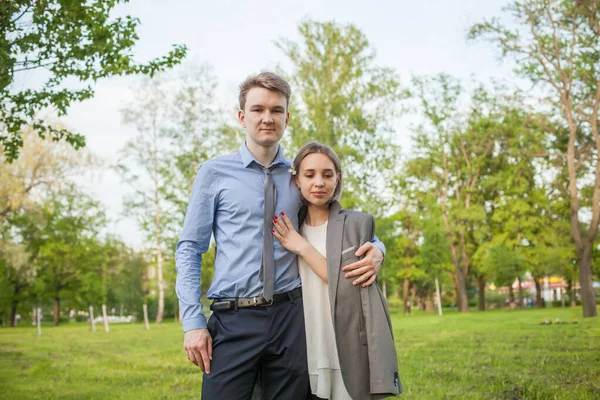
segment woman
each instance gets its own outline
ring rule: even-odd
[[[374,232],[374,218],[368,214],[342,209],[338,201],[342,187],[342,174],[339,159],[331,148],[313,141],[303,147],[294,160],[292,172],[305,204],[301,210],[299,219],[300,233],[295,231],[291,222],[285,214],[274,218],[274,234],[284,247],[298,255],[298,262],[302,283],[310,381],[312,393],[319,398],[360,400],[382,398],[402,392],[397,369],[397,361],[390,318],[386,303],[377,284],[367,287],[355,286],[341,273],[341,268],[358,260],[354,253],[363,243],[373,240]]]

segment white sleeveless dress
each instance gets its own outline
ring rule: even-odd
[[[300,276],[302,280],[303,299],[307,347],[307,356],[311,390],[314,395],[321,398],[335,400],[352,400],[345,387],[342,379],[335,339],[330,309],[330,304],[327,284],[318,277],[300,256],[298,262]],[[314,227],[303,224],[300,230],[301,235],[324,256],[326,256],[326,243],[327,223]]]

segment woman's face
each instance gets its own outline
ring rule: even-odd
[[[305,200],[312,205],[319,206],[327,205],[332,197],[338,182],[338,178],[334,164],[330,158],[324,154],[318,153],[311,153],[304,158],[301,163],[297,172],[296,181]]]

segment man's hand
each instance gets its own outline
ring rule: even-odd
[[[358,249],[354,254],[359,257],[365,254],[364,258],[358,261],[348,265],[341,269],[346,272],[345,277],[348,278],[359,277],[353,281],[353,285],[357,285],[362,283],[362,287],[368,287],[375,281],[378,271],[383,261],[383,252],[371,242],[367,242]]]
[[[188,358],[191,362],[200,367],[201,370],[207,374],[210,373],[210,362],[212,359],[212,338],[208,330],[209,329],[196,329],[185,332],[184,337],[184,348]]]

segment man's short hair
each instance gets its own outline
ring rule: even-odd
[[[239,86],[239,101],[240,109],[244,111],[247,94],[252,88],[260,87],[265,89],[282,93],[286,99],[286,107],[288,107],[291,95],[291,89],[289,83],[277,74],[270,72],[263,72],[257,75],[247,77]]]

